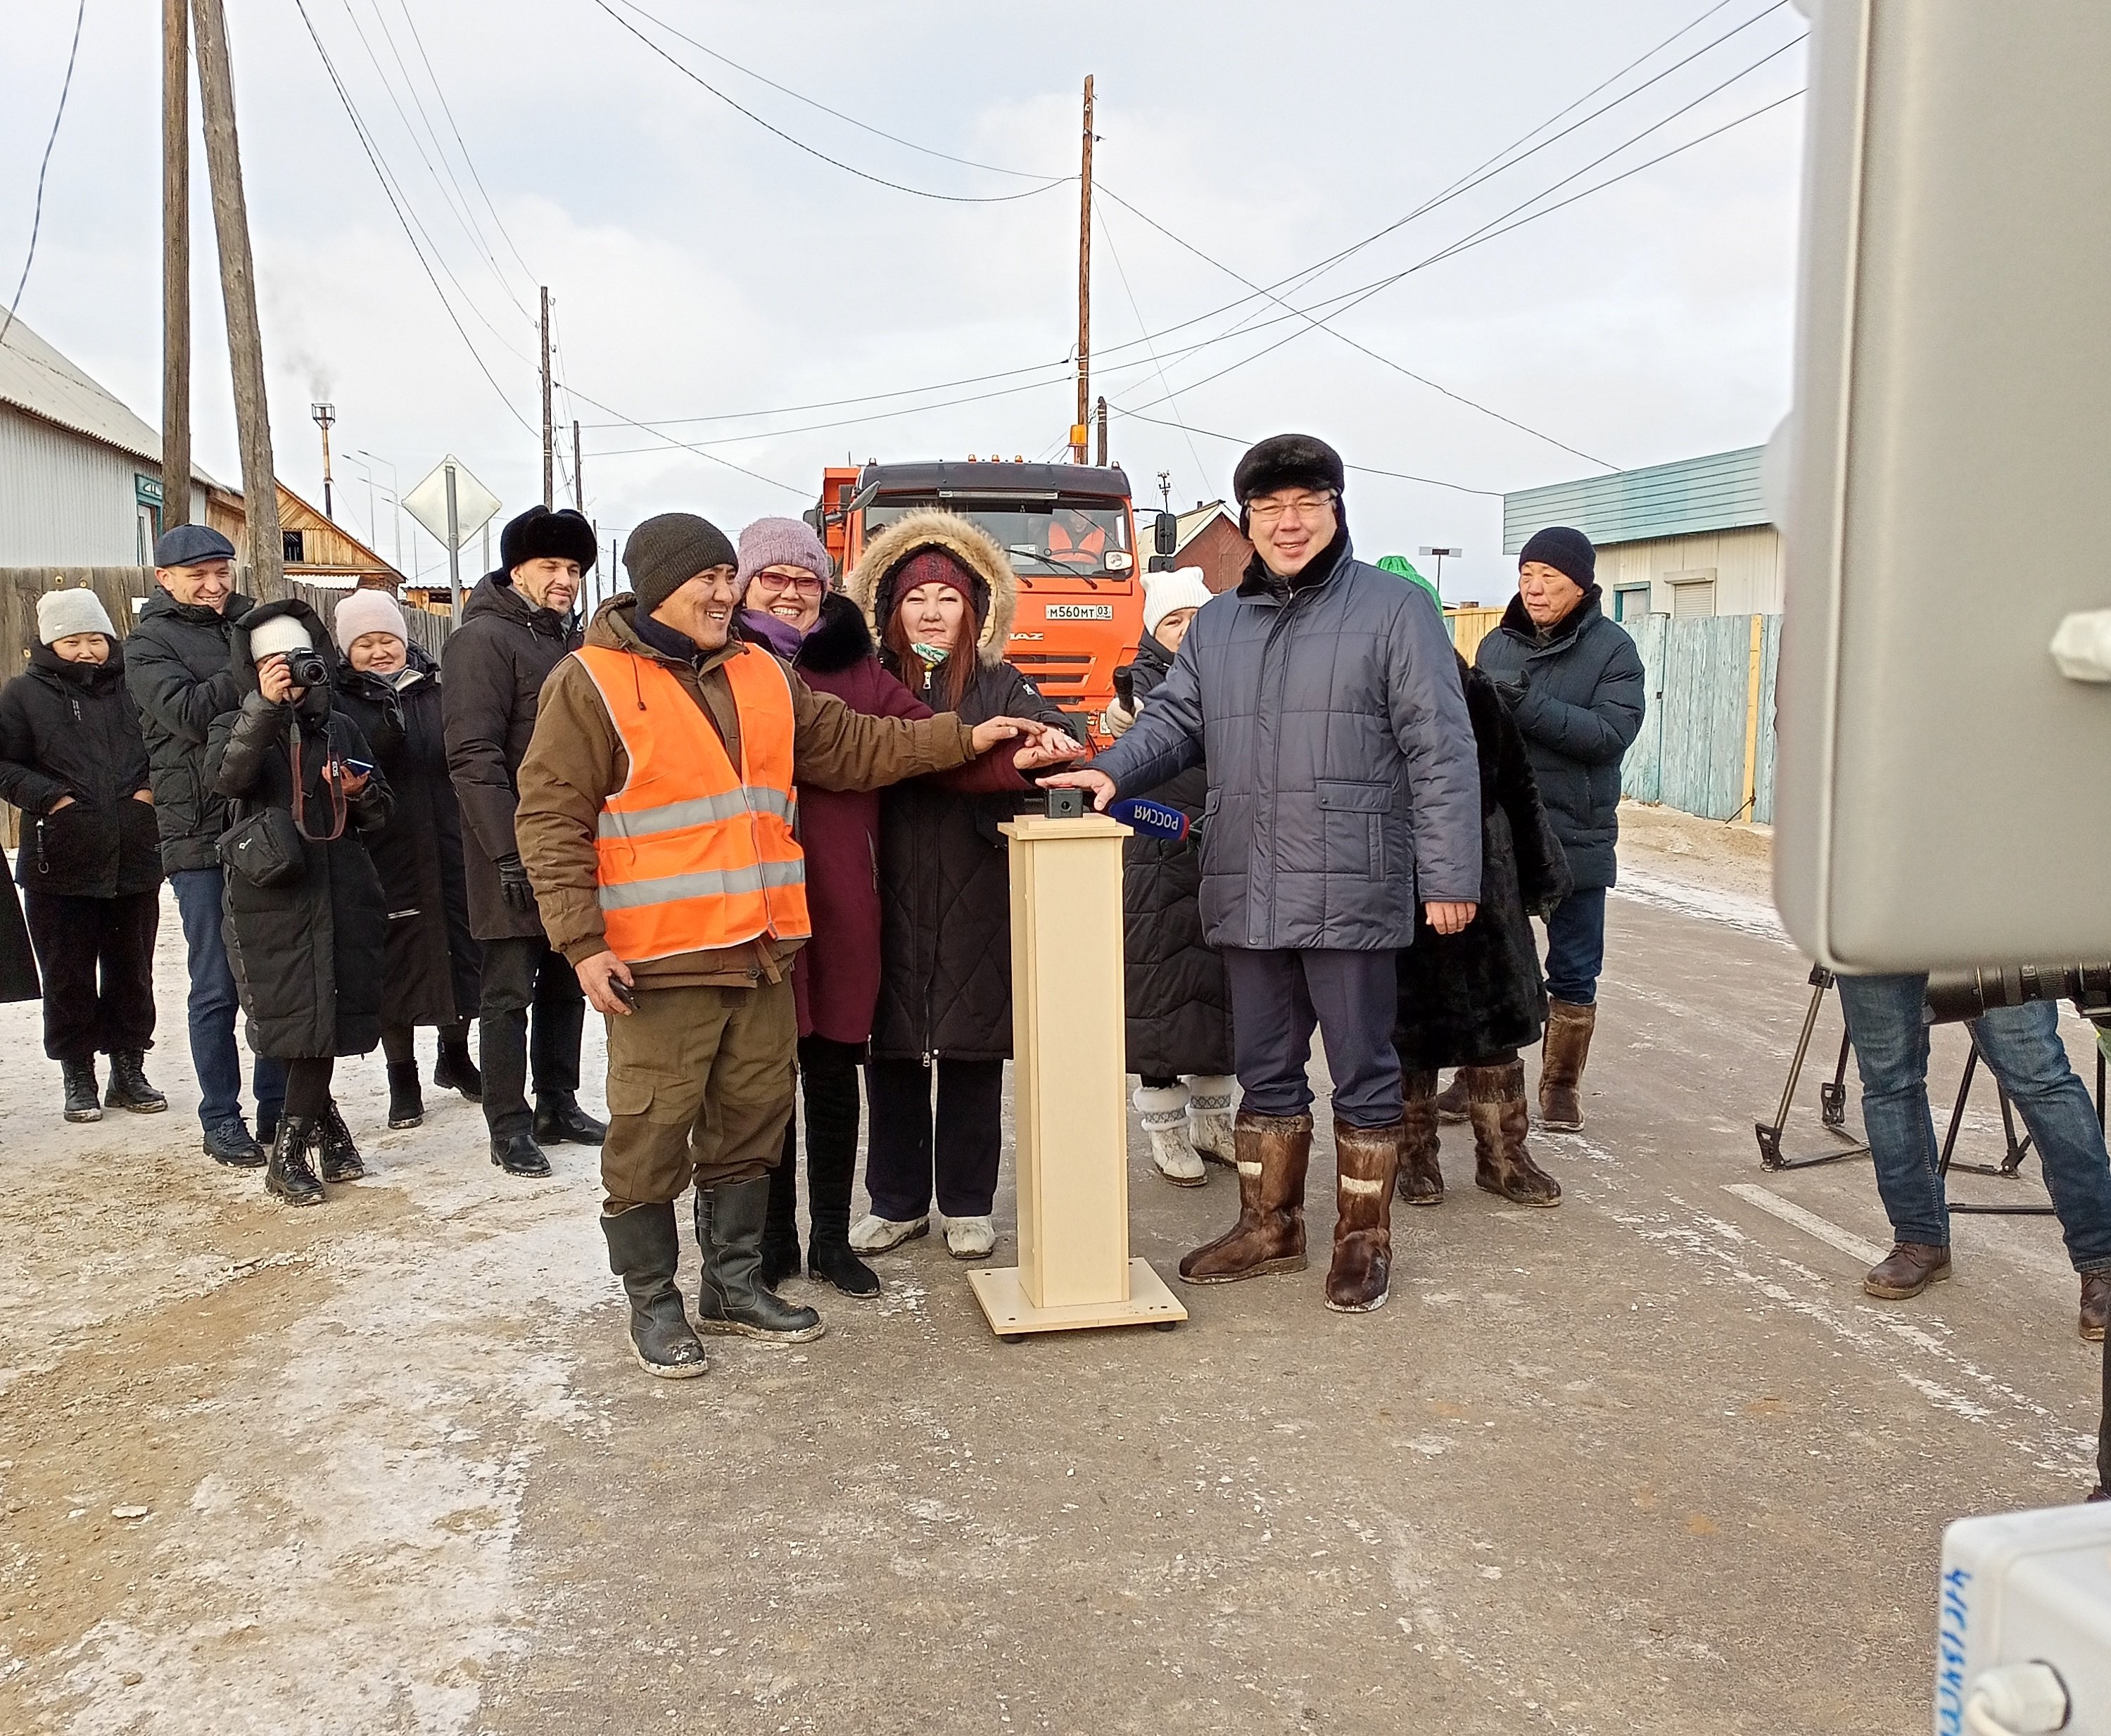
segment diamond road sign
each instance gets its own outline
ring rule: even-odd
[[[457,549],[498,513],[502,503],[450,453],[431,473],[402,498],[403,507],[443,546]],[[455,533],[450,542],[447,476],[452,468],[455,479]]]

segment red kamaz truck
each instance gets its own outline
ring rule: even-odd
[[[806,516],[843,573],[854,566],[874,532],[913,510],[937,508],[957,512],[978,523],[1006,551],[1019,583],[1019,607],[1006,656],[1063,709],[1077,715],[1099,742],[1105,743],[1104,711],[1115,695],[1115,670],[1129,657],[1142,631],[1142,572],[1149,563],[1137,548],[1128,479],[1120,467],[969,460],[833,467],[825,470],[819,502]],[[1171,555],[1174,516],[1161,512],[1155,520],[1154,543],[1160,556]]]

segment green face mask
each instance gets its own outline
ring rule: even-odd
[[[938,647],[919,642],[912,642],[911,648],[919,659],[928,667],[935,667],[945,661],[950,653],[947,648]]]

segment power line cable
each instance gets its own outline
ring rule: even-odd
[[[1149,329],[1123,263],[1110,228],[1101,209],[1095,213],[1138,326],[1151,362],[1155,368],[1161,384],[1164,385],[1176,420],[1182,415],[1163,364],[1150,344]],[[1206,481],[1208,473],[1190,436],[1187,443],[1200,476]]]
[[[662,30],[724,65],[794,100],[869,134],[926,156],[1016,179],[1044,181],[1059,178],[992,165],[932,148],[880,129],[775,81],[688,35],[631,0],[621,0],[626,9],[648,20]],[[1728,4],[1730,0],[1718,0],[1718,4]]]
[[[1497,498],[1502,498],[1502,491],[1474,487],[1432,477],[1382,468],[1345,462],[1345,470],[1410,481],[1455,491]],[[1255,442],[1190,424],[1172,422],[1134,411],[1124,412],[1133,419],[1167,428],[1192,429],[1193,433],[1238,446],[1251,448]]]
[[[735,100],[661,46],[618,12],[605,0],[591,0],[609,18],[687,78],[751,121],[789,144],[830,166],[869,183],[913,196],[940,202],[967,204],[991,204],[1025,199],[1078,179],[1075,175],[1053,178],[1037,186],[1009,194],[976,196],[937,193],[888,180],[833,157],[779,127]]]
[[[57,107],[42,157],[35,189],[32,225],[25,262],[4,320],[0,320],[0,342],[3,342],[11,325],[33,263],[41,225],[41,212],[47,172],[67,102],[84,19],[86,0],[80,0]]]

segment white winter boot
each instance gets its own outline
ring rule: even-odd
[[[850,1247],[860,1255],[886,1252],[909,1241],[928,1235],[930,1226],[928,1216],[906,1220],[889,1220],[869,1213],[859,1220],[848,1232]]]
[[[1160,1174],[1171,1183],[1183,1187],[1201,1186],[1207,1180],[1204,1166],[1189,1138],[1187,1127],[1189,1093],[1184,1085],[1151,1088],[1139,1084],[1131,1100],[1151,1140],[1152,1160]]]
[[[1233,1130],[1234,1077],[1226,1075],[1192,1075],[1187,1078],[1187,1116],[1190,1142],[1197,1153],[1234,1169],[1237,1162]]]
[[[974,1261],[987,1258],[994,1250],[996,1238],[992,1220],[988,1215],[957,1217],[947,1216],[943,1220],[943,1234],[949,1255],[958,1261]]]

